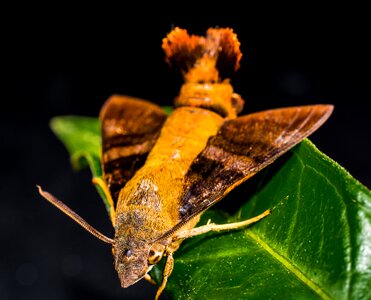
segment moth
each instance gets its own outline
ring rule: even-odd
[[[41,195],[95,236],[112,246],[114,262],[122,287],[126,288],[143,278],[152,281],[148,273],[162,258],[166,257],[163,278],[156,295],[157,300],[165,287],[174,265],[173,254],[184,239],[209,232],[243,228],[269,215],[269,210],[251,219],[235,223],[218,225],[212,223],[196,227],[202,213],[225,196],[233,189],[261,170],[320,127],[332,113],[333,105],[314,105],[270,110],[237,117],[243,107],[244,102],[240,95],[234,93],[230,80],[231,75],[239,68],[241,59],[240,44],[234,31],[228,28],[208,29],[205,37],[188,34],[186,30],[175,28],[162,41],[168,64],[182,71],[184,82],[174,103],[175,110],[168,116],[155,104],[136,98],[115,95],[108,99],[101,109],[100,116],[102,135],[102,160],[103,178],[93,178],[93,182],[101,187],[110,203],[110,218],[116,234],[113,239],[106,237],[51,194],[38,187]]]

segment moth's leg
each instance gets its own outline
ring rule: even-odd
[[[154,285],[156,285],[156,283],[151,277],[149,274],[146,274],[144,277],[145,280],[150,283]]]
[[[174,253],[171,252],[167,253],[167,258],[165,266],[163,272],[163,276],[161,284],[157,291],[156,295],[155,300],[158,300],[161,294],[165,288],[167,283],[168,278],[171,274],[173,270],[174,264],[173,254]]]
[[[110,211],[109,212],[112,225],[115,226],[115,213],[114,202],[113,200],[110,192],[109,189],[106,184],[105,181],[98,177],[93,177],[92,182],[94,184],[99,186],[105,195],[108,201],[110,207]]]
[[[210,231],[221,231],[239,229],[247,226],[260,220],[270,214],[271,210],[267,210],[261,214],[257,216],[244,221],[226,224],[221,224],[221,225],[208,222],[206,225],[194,228],[189,231],[180,232],[180,233],[176,235],[176,239],[183,239],[187,238],[192,237],[206,233]]]

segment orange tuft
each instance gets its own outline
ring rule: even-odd
[[[210,28],[207,32],[207,39],[216,39],[219,45],[218,50],[218,59],[217,64],[219,63],[224,64],[228,63],[232,66],[233,64],[234,72],[238,70],[240,66],[240,61],[242,57],[242,54],[240,50],[240,43],[237,37],[237,33],[236,35],[231,28],[219,28],[221,29]]]
[[[240,44],[234,31],[228,28],[220,29],[212,28],[208,29],[206,37],[193,35],[189,35],[186,30],[176,27],[163,40],[162,46],[166,55],[166,60],[171,66],[175,66],[179,68],[187,82],[219,82],[231,76],[239,67],[239,63],[242,56],[239,48]]]

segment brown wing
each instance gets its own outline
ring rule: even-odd
[[[244,181],[269,164],[313,132],[325,122],[332,112],[334,106],[328,105],[309,106],[285,108],[265,111],[244,116],[234,119],[225,122],[216,136],[210,138],[206,147],[197,157],[186,175],[186,187],[181,199],[179,211],[183,224],[193,216],[203,211],[220,200],[233,188]]]
[[[102,129],[102,161],[103,177],[109,188],[114,201],[116,202],[119,192],[126,183],[144,163],[149,152],[155,143],[158,137],[163,124],[166,118],[164,111],[158,106],[144,100],[123,96],[115,96],[109,98],[101,109],[100,118]]]

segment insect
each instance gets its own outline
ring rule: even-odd
[[[333,105],[316,105],[269,110],[239,117],[244,102],[240,96],[234,92],[229,79],[232,73],[238,69],[241,57],[240,44],[232,29],[208,29],[205,37],[189,35],[186,30],[176,28],[163,39],[163,46],[168,64],[180,68],[185,81],[174,103],[174,110],[168,117],[158,105],[139,99],[123,96],[113,96],[107,100],[100,112],[102,135],[102,161],[103,178],[93,178],[93,182],[101,187],[110,203],[110,218],[116,234],[112,240],[95,229],[69,208],[49,193],[38,187],[41,195],[95,236],[112,246],[114,262],[122,287],[126,288],[143,278],[152,281],[148,273],[162,258],[166,257],[162,282],[156,294],[157,300],[165,287],[174,265],[173,254],[184,239],[212,231],[238,229],[258,221],[269,214],[269,210],[251,219],[235,223],[218,225],[212,223],[196,227],[202,213],[220,200],[234,188],[255,174],[320,127],[332,113]]]

